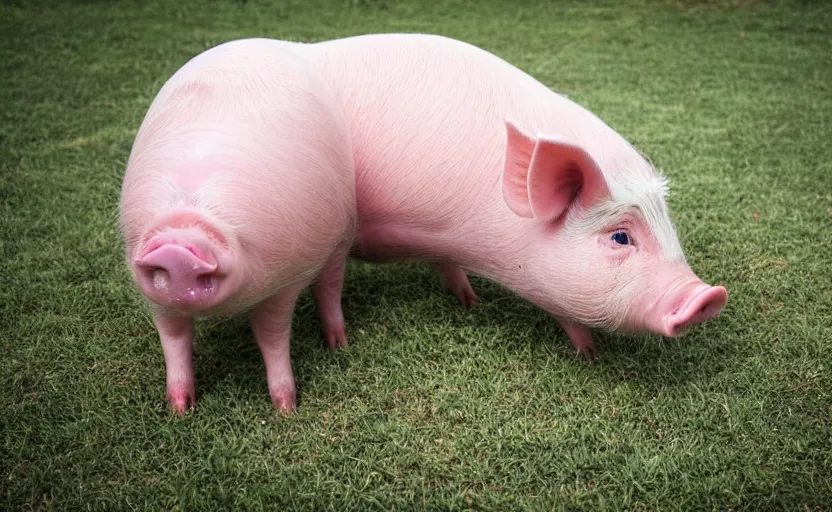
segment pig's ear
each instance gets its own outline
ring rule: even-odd
[[[506,122],[507,136],[506,156],[502,182],[504,199],[511,210],[521,217],[534,218],[543,222],[551,221],[561,216],[576,199],[588,206],[608,192],[604,178],[596,162],[581,148],[573,144],[550,138],[540,138],[536,140],[523,133],[512,122]]]
[[[535,141],[522,132],[511,121],[506,121],[507,142],[505,159],[502,180],[503,197],[509,208],[518,216],[529,218],[534,216],[530,203],[528,188],[528,177],[530,165],[536,144]]]

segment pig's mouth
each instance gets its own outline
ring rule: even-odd
[[[673,311],[662,318],[660,333],[669,337],[676,337],[682,335],[688,327],[708,320],[718,315],[727,302],[727,290],[720,286],[713,287],[703,284],[685,296]]]

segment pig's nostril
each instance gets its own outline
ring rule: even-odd
[[[674,336],[679,336],[683,334],[687,326],[685,323],[681,323],[671,327],[671,335]]]
[[[204,291],[209,292],[213,290],[215,284],[215,280],[213,274],[202,274],[197,277],[197,283],[198,287]]]
[[[166,269],[160,268],[149,269],[149,275],[150,275],[153,286],[156,290],[164,291],[168,290],[170,283],[170,278],[169,274]]]

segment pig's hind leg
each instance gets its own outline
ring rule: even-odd
[[[194,322],[191,317],[168,316],[160,313],[154,316],[154,322],[159,333],[165,359],[167,399],[172,409],[179,415],[183,415],[188,408],[196,406],[193,361]]]
[[[313,288],[313,293],[318,309],[323,328],[323,336],[329,349],[343,348],[347,346],[346,330],[342,307],[342,289],[345,276],[346,263],[349,247],[344,250],[339,250],[328,260],[323,269]]]
[[[443,285],[449,291],[458,299],[463,308],[467,308],[477,304],[479,301],[464,271],[459,267],[454,265],[443,263],[437,263],[433,266],[438,270]]]
[[[265,364],[268,387],[273,405],[282,412],[288,413],[296,410],[296,388],[290,358],[290,340],[292,316],[297,299],[304,286],[294,285],[281,291],[257,305],[252,312],[251,319],[252,330],[257,342]]]

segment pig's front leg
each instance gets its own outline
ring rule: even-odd
[[[251,317],[252,330],[257,342],[265,364],[268,388],[273,405],[282,412],[289,413],[296,409],[296,388],[290,360],[290,341],[292,314],[299,294],[303,288],[295,286],[290,289],[285,289],[258,304],[253,311]]]
[[[574,349],[582,354],[591,361],[596,359],[597,353],[592,337],[592,333],[589,327],[561,318],[556,318],[567,335],[567,336]]]
[[[478,299],[472,288],[466,275],[460,267],[454,265],[443,263],[433,264],[439,273],[442,283],[452,294],[456,296],[463,308],[467,308],[478,303]]]
[[[194,328],[193,319],[189,317],[169,316],[159,313],[154,316],[154,322],[159,333],[164,355],[166,368],[166,377],[167,399],[172,409],[179,415],[183,415],[189,406],[194,407],[196,403],[193,364],[193,350]]]
[[[323,328],[324,338],[329,349],[333,350],[347,346],[346,330],[342,307],[342,289],[344,280],[348,247],[346,251],[337,251],[327,262],[313,288],[313,295],[317,304]]]

